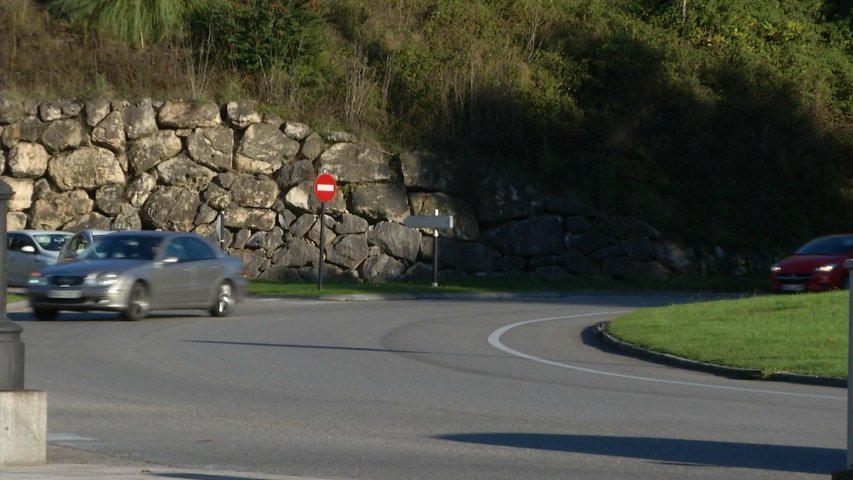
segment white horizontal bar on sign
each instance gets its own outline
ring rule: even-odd
[[[335,191],[335,186],[330,184],[318,184],[316,188],[318,190],[316,191],[328,192]]]
[[[412,228],[448,229],[453,228],[453,215],[439,215],[433,216],[425,215],[423,216],[409,216],[404,220],[403,225]]]

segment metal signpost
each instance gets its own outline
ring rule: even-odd
[[[847,386],[848,390],[847,411],[847,441],[846,470],[833,473],[832,480],[844,480],[853,479],[853,396],[850,391],[851,381],[853,378],[853,342],[851,338],[850,332],[853,332],[853,286],[848,289],[849,292],[848,297],[849,304],[848,309],[848,375]],[[849,259],[845,261],[845,267],[851,272],[848,274],[852,286],[853,284],[853,259]]]
[[[438,229],[452,229],[454,225],[452,215],[439,215],[439,212],[436,208],[434,216],[410,216],[405,219],[403,224],[408,227],[413,228],[425,228],[434,229],[433,236],[434,240],[433,261],[433,278],[432,287],[438,287]]]
[[[337,186],[335,178],[331,175],[327,173],[322,173],[315,179],[313,191],[317,199],[321,202],[320,215],[320,248],[319,259],[318,282],[318,289],[322,289],[323,277],[323,265],[325,258],[325,204],[333,199],[337,190]]]

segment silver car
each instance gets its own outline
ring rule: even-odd
[[[7,231],[6,271],[7,279],[7,285],[13,287],[25,287],[31,272],[39,270],[48,265],[57,263],[59,252],[68,239],[73,235],[69,232],[34,230]]]
[[[60,310],[83,311],[120,311],[127,320],[135,321],[144,318],[150,310],[177,309],[204,309],[214,316],[227,316],[247,291],[247,274],[240,259],[223,253],[210,242],[197,234],[189,233],[142,231],[121,231],[98,237],[95,242],[77,256],[76,261],[52,265],[31,276],[27,288],[29,302],[38,320],[55,320]]]

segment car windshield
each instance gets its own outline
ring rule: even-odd
[[[154,260],[157,250],[162,238],[143,236],[111,235],[106,235],[97,238],[78,258],[91,260],[106,259],[149,260]]]
[[[37,242],[42,249],[48,251],[58,252],[69,238],[73,235],[69,233],[50,233],[48,234],[37,234],[33,235],[33,239]]]
[[[848,237],[826,237],[816,239],[804,245],[796,251],[796,255],[841,255],[853,250],[853,236]]]

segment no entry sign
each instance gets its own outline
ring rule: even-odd
[[[337,189],[336,181],[333,176],[327,173],[321,173],[316,179],[314,183],[314,193],[317,199],[322,203],[328,202],[335,196]]]

